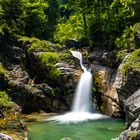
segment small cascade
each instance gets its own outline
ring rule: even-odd
[[[82,54],[81,53],[76,51],[71,51],[70,49],[70,51],[74,57],[80,60],[80,64],[82,69],[83,69],[84,72],[88,71],[87,70],[84,66],[82,62]]]

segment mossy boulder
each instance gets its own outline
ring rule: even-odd
[[[122,69],[122,75],[125,76],[129,71],[133,72],[138,71],[140,72],[140,49],[138,49],[136,50],[129,55],[127,60],[126,63],[123,64]]]
[[[62,74],[61,73],[56,67],[55,64],[59,62],[60,60],[60,59],[59,55],[55,52],[43,52],[45,53],[41,53],[37,55],[39,59],[39,60],[43,65],[43,66],[46,71],[47,75],[49,75],[51,77],[60,78],[58,77]]]
[[[122,62],[120,69],[121,71],[122,80],[119,82],[121,83],[117,88],[118,96],[121,103],[124,104],[125,100],[126,99],[131,96],[134,92],[138,90],[140,86],[140,49],[138,49],[133,52],[127,55],[126,59],[125,57],[123,64]]]

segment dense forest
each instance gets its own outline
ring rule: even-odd
[[[68,39],[73,38],[79,41],[86,43],[92,47],[105,47],[111,49],[122,49],[126,48],[129,50],[136,48],[138,43],[139,35],[139,12],[140,4],[138,0],[133,1],[131,0],[126,1],[122,0],[112,0],[106,1],[94,0],[96,1],[88,0],[79,1],[67,0],[54,0],[56,1],[42,0],[37,1],[35,0],[5,0],[7,1],[0,0],[0,27],[1,39],[4,43],[4,39],[9,39],[14,40],[19,39],[24,36],[31,37],[35,37],[41,39],[43,39],[62,44]]]
[[[54,101],[58,100],[64,103],[65,108],[62,110],[70,110],[70,105],[66,99],[66,92],[71,89],[75,90],[75,86],[68,87],[64,84],[69,83],[69,76],[64,76],[64,72],[57,68],[56,62],[66,62],[69,66],[74,65],[73,59],[70,55],[69,49],[79,50],[87,57],[95,50],[101,50],[107,52],[112,55],[110,56],[104,65],[109,65],[113,72],[115,72],[125,57],[125,54],[131,54],[127,63],[122,66],[122,77],[127,77],[129,72],[132,71],[138,81],[139,81],[140,60],[140,0],[0,0],[0,128],[5,128],[9,120],[14,120],[19,115],[15,115],[15,112],[30,113],[42,110],[46,112],[60,112],[60,108],[51,109],[51,106],[46,98],[50,98]],[[101,105],[97,108],[102,112],[104,112],[103,102],[104,98],[100,99],[104,92],[103,86],[100,83],[100,79],[97,74],[94,78],[94,85],[96,85],[92,90],[99,95],[95,95],[96,103]],[[119,105],[122,110],[118,113],[125,118],[127,114],[124,115],[123,107],[124,105],[120,99]],[[133,93],[140,88],[138,82],[136,82],[136,88],[131,90]],[[90,57],[85,63],[93,63]],[[41,96],[37,89],[39,89],[45,98]],[[33,99],[30,103],[26,103],[29,99]],[[38,97],[39,106],[36,102]],[[130,80],[133,80],[135,77],[131,77]],[[111,64],[107,61],[112,60]],[[36,87],[32,86],[35,82]],[[26,91],[30,94],[25,95]],[[127,98],[128,96],[123,95]]]

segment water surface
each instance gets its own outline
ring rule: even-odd
[[[64,137],[68,137],[72,139],[73,140],[111,140],[111,138],[116,137],[117,137],[124,128],[124,122],[121,120],[108,119],[104,119],[102,120],[90,121],[74,123],[60,123],[52,121],[50,122],[37,122],[31,123],[28,125],[29,129],[29,140],[59,140]]]

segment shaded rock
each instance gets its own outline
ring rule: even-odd
[[[140,89],[137,91],[132,95],[125,101],[125,105],[126,119],[128,120],[126,120],[129,126],[139,115],[140,113]]]
[[[70,40],[66,40],[65,45],[65,46],[69,48],[76,47],[80,47],[80,43],[76,40],[74,39],[68,39]]]
[[[5,134],[0,133],[0,139],[3,140],[13,140],[11,137]]]
[[[21,69],[20,65],[15,65],[12,71],[9,71],[9,73],[10,79],[15,81],[21,83],[27,84],[30,78],[29,77],[28,73],[25,71]]]
[[[110,67],[117,68],[119,64],[118,63],[117,58],[116,60],[116,55],[112,52],[108,52],[107,50],[103,49],[99,49],[92,51],[92,53],[90,53],[89,57],[88,55],[88,60],[92,63],[104,66]]]

